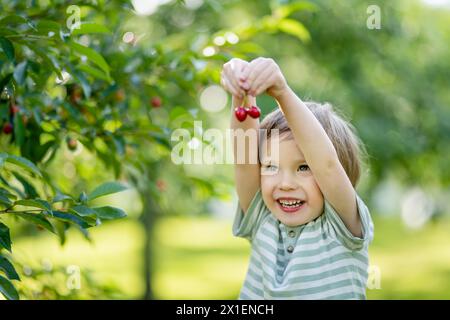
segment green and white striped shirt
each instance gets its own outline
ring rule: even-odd
[[[363,237],[359,238],[352,235],[330,204],[325,199],[324,213],[314,220],[306,224],[295,227],[288,227],[278,221],[271,213],[263,201],[261,191],[257,191],[245,216],[238,203],[233,228],[233,235],[248,239],[252,246],[250,261],[246,277],[239,298],[244,299],[365,299],[369,265],[368,250],[368,244],[373,240],[373,225],[368,208],[357,194],[357,205],[363,228]]]

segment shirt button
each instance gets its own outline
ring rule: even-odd
[[[288,237],[294,238],[295,237],[295,233],[292,229],[291,231],[289,231],[288,235],[290,236]]]
[[[288,246],[287,250],[290,254],[291,253],[294,251],[294,247],[292,246]]]

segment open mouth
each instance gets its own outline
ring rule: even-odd
[[[294,212],[298,210],[303,207],[306,202],[307,201],[299,200],[290,200],[278,199],[277,202],[281,209],[286,212]]]

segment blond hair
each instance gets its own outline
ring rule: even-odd
[[[337,113],[329,103],[322,104],[310,101],[304,103],[317,119],[324,129],[336,150],[339,160],[351,182],[355,188],[361,175],[363,160],[366,155],[366,151],[362,143],[356,134],[354,126],[342,115]],[[289,139],[294,139],[286,119],[280,108],[278,108],[267,115],[260,124],[260,129],[264,129],[266,139],[270,138],[272,129],[279,129],[279,136]]]

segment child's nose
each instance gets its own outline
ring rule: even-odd
[[[289,174],[283,174],[281,178],[281,180],[279,184],[279,188],[282,190],[289,190],[296,189],[298,186],[298,184],[295,178],[296,177],[293,177]]]

